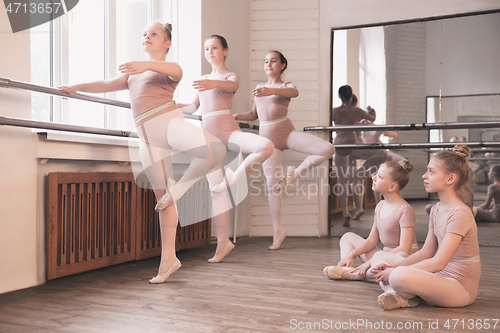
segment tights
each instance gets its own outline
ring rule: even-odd
[[[452,278],[445,277],[415,268],[408,266],[401,266],[394,269],[391,273],[389,279],[389,285],[384,285],[381,281],[380,285],[385,292],[396,293],[408,299],[418,296],[428,302],[437,306],[446,307],[461,307],[470,304],[470,298],[469,294],[459,281]],[[383,263],[393,265],[405,258],[390,253],[381,251],[373,256],[372,261],[372,268]]]
[[[366,176],[366,171],[375,166],[379,165],[387,159],[387,155],[385,151],[368,149],[356,149],[350,154],[352,155],[345,156],[335,152],[334,159],[340,186],[341,186],[338,194],[340,203],[344,217],[349,215],[347,207],[348,197],[348,164],[349,157],[356,158],[365,159],[365,161],[361,167],[354,171],[351,176],[356,190],[362,179]],[[362,203],[360,191],[358,190],[353,195],[357,211],[362,210]]]
[[[238,168],[234,172],[230,180],[230,184],[235,184],[272,155],[274,149],[272,143],[267,139],[252,133],[248,133],[237,130],[230,135],[228,141],[228,149],[232,149],[233,146],[239,147],[240,151],[245,154],[249,154]],[[229,217],[229,207],[226,192],[216,193],[212,193],[212,198],[217,238],[217,243],[216,256],[222,252],[229,241],[228,223]],[[219,170],[208,175],[207,176],[210,188],[221,183],[223,179],[223,175],[221,171],[221,166],[219,166]]]
[[[308,170],[332,157],[335,148],[328,142],[317,137],[306,133],[296,131],[292,131],[287,138],[287,148],[298,152],[311,154],[295,169],[295,179],[305,176]],[[282,179],[282,150],[274,149],[273,155],[263,163],[263,167],[267,182],[269,196],[268,197],[273,227],[273,242],[276,242],[282,233],[281,216],[281,210],[282,200],[281,193],[276,190],[278,182]]]
[[[181,117],[174,117],[168,123],[165,130],[166,141],[169,147],[152,145],[141,140],[139,145],[141,161],[157,198],[161,198],[165,193],[167,179],[173,179],[173,174],[171,158],[173,149],[191,155],[195,157],[184,174],[174,187],[172,199],[176,200],[182,196],[192,185],[213,168],[212,163],[219,164],[223,160],[225,153],[225,146],[217,139],[196,126],[191,124]],[[163,210],[159,214],[162,245],[162,252],[159,273],[164,273],[172,264],[175,260],[175,240],[178,217],[176,206],[174,203]]]

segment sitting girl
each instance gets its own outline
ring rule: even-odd
[[[429,231],[422,249],[404,259],[389,253],[377,253],[372,257],[373,273],[385,292],[378,297],[379,305],[385,310],[417,306],[419,302],[417,296],[437,306],[446,307],[460,307],[472,304],[476,298],[481,272],[476,224],[471,209],[472,193],[469,183],[470,169],[466,159],[470,153],[466,146],[456,145],[453,152],[444,150],[433,155],[427,167],[427,171],[423,176],[425,189],[429,193],[436,192],[440,200],[430,211]]]
[[[473,208],[473,212],[475,217],[477,221],[496,222],[500,222],[500,164],[492,165],[488,174],[488,178],[495,182],[488,187],[486,199],[484,203],[478,206]]]
[[[369,270],[371,266],[371,259],[376,252],[383,251],[377,247],[379,239],[384,246],[383,250],[404,257],[418,249],[417,243],[414,231],[416,217],[413,209],[399,194],[409,181],[409,174],[413,168],[413,164],[407,160],[386,162],[381,165],[377,173],[373,178],[373,190],[381,193],[385,200],[380,201],[375,208],[374,221],[370,234],[366,240],[351,231],[343,235],[340,241],[341,259],[337,265],[325,267],[324,274],[332,279],[366,280],[374,278],[374,274]],[[357,255],[364,263],[356,268],[352,267]]]

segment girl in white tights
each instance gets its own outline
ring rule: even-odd
[[[477,227],[471,211],[471,191],[469,183],[470,170],[466,158],[471,154],[466,146],[456,145],[453,151],[440,151],[431,158],[427,167],[427,171],[423,176],[425,190],[430,193],[436,192],[440,200],[431,210],[428,234],[422,249],[406,258],[385,252],[377,252],[372,259],[373,273],[385,292],[378,297],[379,304],[385,310],[417,306],[419,302],[418,297],[437,306],[448,307],[462,307],[472,304],[476,298],[481,272],[477,234]]]
[[[153,283],[162,283],[182,265],[176,257],[175,246],[176,230],[178,223],[178,216],[175,202],[197,181],[223,160],[226,151],[224,146],[218,139],[186,121],[172,99],[175,89],[182,77],[182,69],[175,63],[164,61],[171,45],[171,24],[152,23],[146,27],[143,33],[142,44],[144,51],[149,55],[150,61],[135,61],[123,64],[119,68],[122,75],[108,80],[60,87],[63,92],[74,93],[78,91],[98,93],[129,89],[133,115],[140,140],[139,147],[141,163],[155,193],[158,202],[155,209],[159,214],[162,247],[160,264],[157,276],[148,282]],[[173,179],[172,160],[173,150],[191,155],[195,157],[177,184]]]
[[[290,99],[298,96],[298,90],[292,82],[284,82],[280,76],[287,66],[287,60],[280,51],[271,51],[266,56],[264,62],[264,69],[268,77],[268,81],[257,85],[251,94],[255,95],[253,109],[249,112],[233,115],[238,120],[254,120],[259,118],[260,122],[259,134],[273,142],[274,150],[273,155],[262,164],[267,181],[269,204],[273,227],[273,244],[269,247],[270,251],[279,249],[287,233],[281,226],[281,190],[289,186],[296,180],[305,175],[307,171],[332,157],[335,151],[334,146],[326,141],[307,133],[296,131],[291,121],[287,116]],[[288,149],[309,154],[303,162],[296,168],[289,166],[287,172],[286,178],[282,181],[282,154],[284,149]]]
[[[211,264],[220,262],[235,246],[229,239],[228,227],[229,213],[229,206],[226,194],[226,189],[236,183],[261,164],[273,153],[274,147],[271,141],[258,135],[241,131],[230,111],[233,97],[239,86],[239,76],[226,68],[225,61],[229,48],[226,39],[219,35],[212,35],[205,40],[205,58],[212,66],[212,72],[193,82],[193,87],[199,92],[193,104],[179,104],[184,112],[191,113],[199,108],[202,115],[202,128],[226,144],[229,150],[236,150],[249,154],[238,168],[233,173],[231,169],[227,168],[225,179],[221,171],[223,167],[222,163],[218,166],[219,172],[213,172],[207,176],[212,193],[213,211],[217,235],[217,247],[214,257],[208,260]]]
[[[418,250],[417,243],[414,231],[416,217],[413,209],[399,194],[409,181],[409,174],[413,168],[412,163],[406,160],[398,162],[386,162],[381,165],[377,173],[373,178],[373,190],[382,193],[385,199],[379,202],[375,209],[373,226],[367,240],[354,233],[350,232],[343,235],[340,241],[341,259],[336,266],[325,267],[324,274],[333,279],[363,280],[375,278],[370,269],[372,264],[371,259],[378,252],[383,250],[377,247],[379,239],[384,246],[383,251],[404,257]],[[358,256],[364,263],[353,269],[354,261]]]

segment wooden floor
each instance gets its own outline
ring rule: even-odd
[[[358,221],[353,221],[351,228],[339,227],[340,216],[334,216],[333,237],[311,238],[287,238],[279,251],[269,251],[270,238],[238,238],[235,250],[220,264],[210,264],[205,261],[213,255],[215,245],[177,252],[183,266],[162,285],[148,285],[147,280],[155,274],[159,259],[155,258],[111,267],[50,281],[40,286],[0,295],[0,332],[226,332],[414,332],[478,332],[483,330],[468,328],[470,318],[477,322],[500,317],[500,277],[498,263],[500,224],[480,224],[480,229],[489,228],[487,238],[481,242],[482,276],[478,299],[469,307],[453,309],[433,307],[425,303],[416,308],[382,311],[377,303],[377,297],[381,292],[380,287],[372,282],[332,281],[322,274],[322,268],[339,260],[338,236],[349,230],[362,233],[370,230],[373,214],[368,212]],[[418,212],[418,207],[423,208],[429,201],[413,201],[419,220],[417,228],[419,241],[425,237],[427,217]],[[454,319],[460,320],[455,330],[443,327],[448,318],[453,329]],[[438,321],[438,329],[429,329],[429,324]],[[399,321],[408,328],[395,329]],[[496,328],[483,331],[500,331],[500,322]],[[384,329],[390,322],[392,330]],[[360,326],[349,325],[350,321]]]

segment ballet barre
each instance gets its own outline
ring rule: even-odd
[[[418,149],[441,148],[453,148],[456,144],[461,144],[471,148],[472,147],[479,147],[477,148],[486,147],[500,147],[500,142],[463,142],[459,143],[411,143],[389,144],[382,143],[368,144],[364,143],[352,144],[335,145],[335,149],[340,149],[338,150],[347,149]]]
[[[462,123],[454,122],[442,122],[440,123],[414,123],[408,124],[386,125],[366,125],[332,126],[318,126],[304,127],[303,131],[328,131],[332,132],[373,131],[381,131],[392,130],[396,131],[415,130],[426,130],[449,129],[458,129],[481,128],[500,128],[500,122],[460,122]]]
[[[0,77],[0,87],[31,91],[62,97],[83,100],[108,105],[130,109],[131,107],[130,103],[106,98],[99,97],[78,93],[68,93],[52,87],[48,87],[9,79],[10,78]],[[118,130],[106,130],[102,131],[97,128],[59,124],[37,121],[32,121],[27,119],[11,118],[0,116],[4,118],[0,123],[0,125],[30,127],[45,129],[52,129],[64,131],[77,132],[104,135],[121,136],[138,137],[137,134],[133,135],[126,135],[126,133],[135,133],[131,132]],[[240,128],[254,130],[258,130],[260,126],[237,122]],[[183,113],[184,118],[202,121],[203,116]],[[26,126],[30,121],[35,126]],[[58,125],[53,127],[49,124]]]

